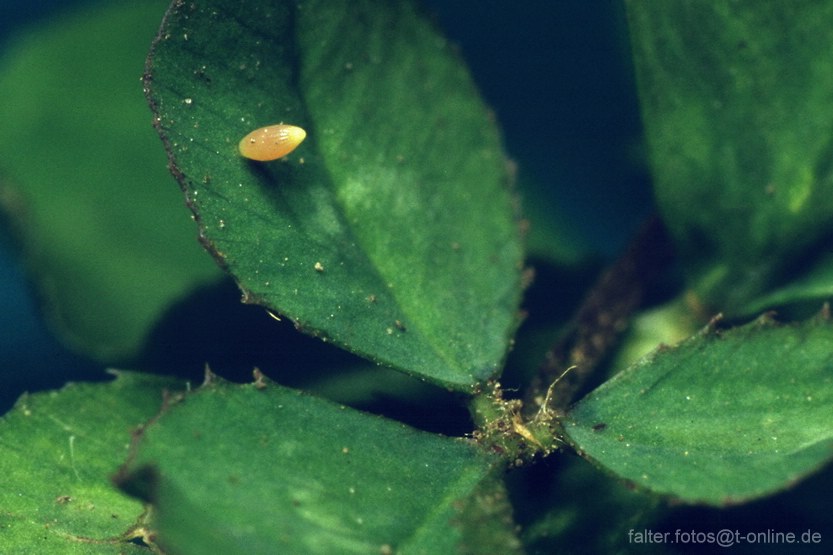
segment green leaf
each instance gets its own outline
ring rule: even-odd
[[[625,369],[656,349],[658,345],[674,346],[694,334],[702,327],[702,322],[698,322],[692,313],[684,298],[677,298],[665,304],[645,310],[636,314],[628,325],[628,329],[624,334],[614,356],[611,361],[610,366],[614,371]]]
[[[827,254],[818,257],[814,264],[802,272],[800,277],[751,301],[747,308],[747,312],[761,312],[778,307],[779,315],[787,312],[791,308],[810,310],[817,310],[819,305],[833,298],[833,255]]]
[[[628,530],[652,528],[657,524],[654,520],[661,505],[659,496],[650,496],[627,487],[575,457],[560,457],[551,464],[552,473],[548,480],[542,480],[540,469],[529,469],[525,485],[527,491],[534,491],[535,495],[525,494],[524,499],[528,504],[537,496],[546,495],[546,502],[533,513],[536,519],[529,523],[522,523],[524,543],[529,553],[541,554],[556,553],[628,553]],[[661,551],[652,551],[645,545],[640,545],[638,550],[629,552],[649,554]]]
[[[519,188],[523,191],[524,217],[528,230],[525,241],[528,258],[536,261],[545,262],[569,270],[575,270],[587,264],[591,257],[591,249],[586,239],[576,230],[569,226],[570,217],[565,209],[554,202],[551,184],[538,181],[519,167],[517,173]]]
[[[143,537],[144,507],[116,490],[109,479],[127,456],[131,430],[142,424],[160,409],[163,388],[178,386],[174,380],[119,371],[114,382],[94,384],[71,384],[59,391],[22,396],[13,409],[0,419],[0,474],[3,478],[0,494],[0,534],[3,553],[79,554],[148,553],[130,540]]]
[[[828,63],[833,46],[833,3],[823,0],[796,2],[749,0],[729,2],[630,1],[627,7],[645,128],[653,167],[657,202],[688,266],[689,282],[701,301],[730,315],[749,311],[746,302],[794,278],[795,264],[817,253],[833,230],[833,96],[833,76]]]
[[[82,352],[109,361],[137,354],[151,328],[170,304],[196,287],[218,279],[221,274],[196,243],[189,218],[165,169],[165,159],[152,130],[138,79],[145,54],[165,10],[162,1],[99,6],[48,23],[10,46],[0,69],[0,201],[21,241],[23,253],[50,321],[63,339]]]
[[[450,47],[408,2],[249,2],[216,1],[173,4],[150,57],[146,84],[159,129],[188,202],[196,214],[204,244],[236,278],[247,302],[262,304],[290,318],[300,328],[374,360],[414,373],[453,389],[465,390],[499,372],[517,322],[522,254],[507,166],[491,115],[478,96],[471,79]],[[309,132],[306,141],[284,161],[261,164],[242,159],[236,143],[254,128],[283,121],[300,126]]]
[[[610,380],[577,404],[569,414],[564,428],[578,450],[594,461],[635,485],[684,500],[719,505],[739,502],[784,489],[833,458],[833,422],[830,408],[833,404],[833,358],[829,347],[833,342],[833,325],[826,319],[793,326],[778,326],[764,318],[757,322],[726,332],[709,329],[673,349],[661,349]]]
[[[206,553],[450,553],[467,545],[468,534],[484,535],[482,528],[506,530],[488,552],[509,552],[511,524],[502,487],[493,482],[497,460],[466,441],[433,435],[281,387],[262,378],[252,384],[239,386],[213,381],[169,407],[145,429],[134,458],[128,463],[121,480],[124,489],[153,503],[160,544],[173,554]],[[470,504],[473,495],[481,501]]]

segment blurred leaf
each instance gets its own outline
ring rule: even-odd
[[[818,257],[817,262],[803,272],[800,277],[753,300],[748,306],[748,312],[761,312],[775,308],[779,308],[779,314],[785,309],[793,307],[816,311],[823,302],[833,299],[833,256],[829,253]]]
[[[496,129],[465,69],[447,44],[416,12],[410,2],[249,2],[216,1],[174,4],[150,58],[146,86],[165,143],[188,202],[196,214],[204,244],[236,278],[248,302],[262,304],[292,319],[300,328],[374,360],[414,373],[453,389],[465,390],[499,372],[517,322],[522,254],[507,166]],[[239,157],[236,143],[253,128],[282,121],[302,126],[308,131],[307,141],[284,161],[259,165]]]
[[[623,370],[635,363],[641,358],[655,350],[659,345],[673,346],[698,332],[701,328],[703,323],[697,321],[691,310],[683,299],[677,298],[663,305],[644,310],[637,314],[629,323],[628,328],[623,336],[610,365],[613,371]]]
[[[494,483],[493,468],[499,462],[472,444],[411,429],[400,424],[320,400],[260,379],[253,384],[239,386],[213,381],[171,406],[147,427],[133,459],[128,463],[121,480],[123,488],[152,502],[161,544],[173,554],[218,552],[229,553],[450,553],[467,546],[468,534],[484,537],[484,528],[506,530],[488,552],[510,552],[511,542],[517,544],[502,487]],[[480,500],[472,505],[466,501],[473,495]]]
[[[527,487],[536,494],[524,496],[526,503],[536,495],[546,497],[546,503],[536,509],[533,522],[523,524],[523,540],[528,553],[541,555],[555,553],[668,553],[662,545],[639,545],[635,552],[629,542],[629,529],[642,530],[655,524],[654,519],[660,512],[661,504],[657,496],[650,496],[627,487],[577,457],[567,456],[554,461],[547,467],[529,470]]]
[[[661,349],[615,377],[579,402],[569,414],[565,429],[578,450],[594,461],[635,485],[685,501],[721,505],[736,503],[784,489],[828,462],[833,456],[833,422],[830,409],[833,404],[833,359],[830,354],[833,326],[827,319],[794,326],[778,326],[763,318],[757,322],[724,333],[709,329],[675,348]]]
[[[3,553],[79,554],[148,553],[130,540],[141,536],[144,524],[144,506],[115,490],[109,478],[127,456],[131,430],[144,423],[160,409],[163,388],[177,386],[174,380],[119,371],[114,382],[94,384],[70,384],[61,390],[23,396],[9,413],[0,418],[0,473],[3,477],[3,485],[0,489],[0,543]]]
[[[592,254],[587,239],[581,236],[578,230],[569,227],[569,216],[564,208],[558,206],[553,202],[550,184],[545,185],[538,182],[526,173],[519,169],[518,178],[523,195],[522,202],[525,218],[529,227],[525,240],[528,258],[536,260],[574,271],[587,264]]]
[[[794,2],[750,0],[731,2],[670,2],[663,0],[629,1],[627,6],[644,122],[654,172],[656,196],[664,218],[679,243],[680,252],[688,267],[690,284],[702,302],[731,315],[749,311],[746,303],[773,287],[798,277],[793,274],[796,262],[828,247],[833,225],[833,82],[829,56],[833,48],[833,3],[825,0]]]
[[[173,302],[197,286],[218,278],[221,274],[195,242],[193,230],[165,166],[164,153],[155,139],[139,81],[143,58],[164,12],[162,1],[100,5],[50,23],[21,38],[7,52],[0,74],[0,201],[19,235],[27,264],[49,317],[63,339],[80,351],[109,362],[136,354],[160,314]]]

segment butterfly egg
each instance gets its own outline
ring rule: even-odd
[[[239,152],[243,157],[258,161],[271,161],[284,157],[293,151],[306,137],[305,129],[291,125],[278,124],[260,128],[246,135],[239,143]]]

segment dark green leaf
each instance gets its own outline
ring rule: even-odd
[[[674,349],[664,348],[621,373],[582,400],[569,414],[565,430],[580,451],[603,467],[642,487],[687,501],[719,505],[739,502],[784,489],[833,458],[833,358],[830,347],[833,342],[833,325],[825,319],[795,326],[778,326],[764,320],[724,333],[708,329]]]
[[[815,264],[803,271],[800,277],[753,300],[748,306],[748,311],[760,312],[778,307],[780,315],[782,308],[788,309],[794,306],[816,311],[821,303],[833,299],[833,256],[827,254],[819,257]]]
[[[175,554],[218,552],[229,553],[450,553],[467,547],[471,534],[483,540],[485,527],[496,534],[488,552],[506,553],[513,542],[517,549],[503,489],[493,482],[493,469],[498,461],[468,442],[426,433],[286,389],[261,379],[254,384],[239,386],[212,382],[169,407],[146,429],[135,456],[129,463],[121,482],[126,489],[153,502],[160,543]]]
[[[218,279],[222,275],[196,243],[192,225],[165,167],[165,157],[153,133],[139,82],[143,58],[164,13],[164,3],[158,1],[100,6],[55,21],[11,45],[0,70],[0,202],[18,232],[26,262],[36,284],[48,316],[63,339],[85,353],[110,361],[137,354],[150,330],[170,304],[198,286]]]
[[[582,237],[578,230],[570,227],[570,218],[565,209],[554,202],[551,184],[538,182],[520,168],[518,172],[519,187],[523,192],[524,219],[528,222],[528,232],[525,238],[527,253],[530,259],[542,261],[570,270],[575,270],[588,263],[592,252],[586,238]]]
[[[829,63],[833,45],[833,3],[823,0],[794,2],[750,0],[730,2],[692,2],[657,0],[628,1],[628,14],[645,127],[653,167],[657,200],[666,222],[677,239],[689,273],[689,282],[701,301],[729,314],[749,313],[747,303],[773,287],[795,278],[795,264],[825,247],[823,241],[833,230],[833,74]]]
[[[535,509],[535,520],[523,526],[522,538],[529,552],[535,554],[562,553],[629,553],[624,547],[629,543],[628,530],[655,525],[654,518],[659,512],[660,504],[658,496],[650,496],[627,487],[575,457],[563,457],[548,468],[554,473],[546,479],[542,479],[543,470],[530,468],[524,499],[528,502],[539,496],[546,496],[547,503]],[[661,545],[639,545],[635,553],[650,555],[663,552]],[[535,491],[533,496],[526,491]]]
[[[494,124],[463,66],[446,43],[408,2],[250,2],[216,1],[174,4],[149,60],[148,95],[177,176],[197,217],[204,243],[237,279],[247,302],[262,304],[291,318],[299,327],[370,358],[462,391],[499,372],[517,322],[522,254],[507,167]],[[280,122],[295,124],[307,129],[308,139],[285,160],[263,164],[242,159],[236,143],[254,128]]]
[[[72,384],[59,391],[24,395],[10,412],[0,418],[0,473],[3,477],[0,489],[0,543],[3,553],[78,554],[148,553],[130,540],[144,536],[144,506],[116,491],[109,479],[127,455],[131,431],[157,413],[162,402],[162,388],[178,386],[173,380],[144,375],[119,372],[114,382],[95,384]]]

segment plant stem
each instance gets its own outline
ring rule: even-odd
[[[626,328],[631,315],[640,304],[649,286],[668,266],[673,258],[670,238],[659,217],[653,216],[645,223],[624,254],[603,272],[580,306],[569,327],[569,331],[548,352],[544,363],[531,383],[524,404],[528,416],[543,408],[556,414],[563,414],[576,394],[617,341],[618,337]]]

